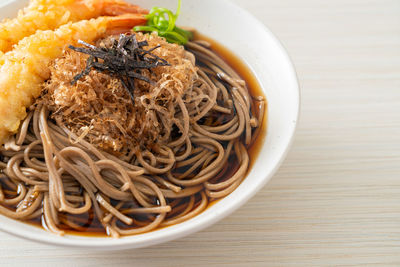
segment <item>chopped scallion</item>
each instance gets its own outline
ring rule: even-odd
[[[184,30],[180,28],[175,25],[177,19],[180,14],[181,8],[181,0],[179,0],[177,10],[175,15],[172,11],[165,8],[155,7],[152,8],[147,16],[147,25],[143,26],[138,26],[134,27],[133,31],[150,32],[157,32],[160,37],[164,37],[168,42],[172,43],[176,43],[181,45],[185,45],[193,36],[191,32]]]

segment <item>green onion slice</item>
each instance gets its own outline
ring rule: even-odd
[[[164,37],[168,42],[172,43],[176,43],[184,46],[187,42],[193,38],[192,32],[187,31],[180,28],[175,25],[177,19],[180,14],[181,10],[181,0],[178,0],[178,7],[175,15],[172,11],[165,8],[157,7],[153,7],[150,11],[148,15],[146,16],[147,20],[147,26],[137,26],[133,28],[134,31],[149,32],[157,32],[159,36]]]

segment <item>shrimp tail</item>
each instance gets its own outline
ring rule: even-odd
[[[147,18],[142,14],[125,14],[119,16],[111,17],[111,18],[108,22],[106,33],[108,35],[112,35],[116,34],[125,33],[131,30],[134,26],[146,24],[147,20]]]
[[[150,12],[146,9],[144,9],[139,6],[128,3],[123,1],[115,0],[104,0],[99,2],[104,6],[100,9],[102,10],[102,14],[100,15],[107,16],[116,16],[128,13],[139,14],[147,14]]]

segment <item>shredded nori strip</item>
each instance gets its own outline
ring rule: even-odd
[[[79,74],[75,76],[71,82],[72,85],[76,84],[78,80],[89,74],[92,69],[111,75],[120,79],[124,87],[130,95],[133,105],[134,103],[134,91],[135,87],[134,80],[137,79],[153,84],[154,82],[140,73],[145,69],[151,71],[151,69],[160,66],[170,66],[170,64],[165,60],[151,53],[161,46],[157,46],[148,50],[143,49],[149,45],[147,41],[138,42],[135,34],[129,35],[121,34],[118,40],[114,40],[112,45],[110,48],[102,46],[100,48],[80,40],[78,42],[86,47],[77,47],[70,45],[69,48],[75,51],[86,54],[90,56],[87,61],[85,69]]]

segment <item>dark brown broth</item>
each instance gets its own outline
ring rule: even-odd
[[[212,49],[240,75],[246,82],[251,95],[255,97],[260,96],[265,97],[260,86],[252,72],[249,69],[236,55],[217,42],[201,34],[197,33],[195,35],[195,40],[204,40],[212,44]],[[65,215],[67,220],[72,220],[75,222],[79,222],[82,232],[75,231],[70,227],[64,224],[60,224],[59,228],[69,234],[92,237],[103,237],[107,235],[103,227],[94,214],[90,213],[91,214],[75,215]],[[250,159],[250,170],[260,151],[262,143],[263,143],[266,135],[267,119],[267,103],[265,100],[265,113],[258,132],[258,136],[254,136],[255,140],[252,145],[248,148]],[[224,181],[233,175],[239,167],[237,160],[233,158],[227,162],[229,162],[229,166],[226,166],[226,171],[211,180]],[[47,228],[47,226],[42,224],[45,220],[34,219],[34,220],[28,222],[36,226]],[[254,114],[258,117],[260,110],[260,103],[253,99]],[[142,215],[134,217],[139,222],[145,222],[149,215]],[[209,199],[208,209],[219,200]],[[199,204],[201,199],[197,193],[195,207]],[[187,197],[179,202],[179,204],[183,204],[191,198]],[[126,226],[118,223],[119,226],[126,229]],[[137,206],[136,203],[132,203],[133,207]],[[162,227],[155,229],[156,230],[161,229]]]

